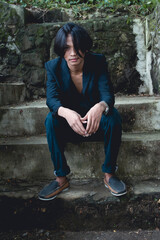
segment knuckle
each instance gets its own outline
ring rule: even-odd
[[[75,123],[73,121],[71,124],[71,127],[75,127]]]

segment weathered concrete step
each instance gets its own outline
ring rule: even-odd
[[[72,232],[67,231],[59,233],[55,233],[53,232],[50,234],[49,234],[52,238],[53,236],[52,240],[59,240],[61,236],[61,238],[67,240],[108,240],[106,239],[115,240],[159,240],[160,238],[160,232],[158,228],[157,229],[151,230],[141,230],[141,229],[133,231],[119,231],[118,229],[118,231],[114,229],[113,231],[90,231],[84,232],[86,231],[80,232]],[[43,235],[46,235],[44,234],[48,231],[44,231]]]
[[[46,105],[46,101],[44,100],[40,100],[42,101],[37,101],[24,103],[20,105],[14,106],[8,106],[0,107],[0,136],[18,136],[31,135],[35,135],[40,134],[45,132],[44,122],[46,116],[49,111]]]
[[[84,179],[76,178],[70,178],[70,185],[69,190],[65,191],[58,195],[57,194],[57,199],[62,199],[66,201],[76,201],[80,199],[87,201],[90,203],[93,201],[99,204],[103,202],[110,202],[108,201],[116,202],[120,202],[124,198],[134,196],[136,198],[142,195],[160,194],[160,180],[148,180],[137,182],[127,183],[127,193],[125,196],[117,197],[113,196],[109,191],[104,185],[103,178],[88,178]],[[29,180],[11,179],[13,178],[5,180],[0,179],[0,198],[5,197],[18,199],[20,198],[25,200],[30,199],[38,199],[38,193],[44,186],[50,182],[50,180],[45,180],[41,179],[32,181],[31,179]]]
[[[0,106],[2,106],[12,104],[17,104],[24,101],[26,96],[26,91],[25,84],[23,83],[19,83],[20,82],[16,83],[0,83]]]
[[[8,230],[11,229],[35,229],[35,228],[60,231],[105,231],[110,230],[115,231],[119,230],[150,229],[154,229],[159,226],[160,222],[159,208],[160,204],[160,181],[146,181],[131,185],[127,187],[128,193],[124,196],[119,198],[113,197],[104,186],[103,179],[88,179],[84,180],[74,179],[70,180],[70,186],[69,190],[57,196],[57,198],[52,201],[44,202],[37,199],[37,194],[48,181],[39,181],[35,182],[31,181],[21,181],[10,179],[9,181],[0,181],[0,210],[1,212],[0,217],[1,223],[0,228]]]
[[[44,121],[46,116],[49,111],[46,105],[46,100],[42,100],[15,106],[10,106],[0,107],[0,136],[16,136],[31,135],[35,135],[45,133]],[[123,122],[123,132],[131,132],[160,130],[160,97],[120,97],[116,99],[116,103],[115,105],[121,114]]]
[[[160,130],[160,97],[138,97],[134,96],[132,97],[121,97],[116,99],[116,103],[115,105],[121,114],[122,118],[123,126],[123,131],[126,132],[150,131],[156,130]]]
[[[159,228],[157,228],[153,230],[146,230],[138,229],[133,231],[131,230],[126,231],[120,230],[100,231],[80,231],[76,232],[70,231],[59,231],[49,230],[41,228],[41,229],[28,230],[18,231],[2,232],[0,233],[0,237],[2,237],[2,239],[13,239],[23,239],[25,240],[29,238],[30,240],[41,239],[46,239],[46,237],[51,240],[58,240],[62,239],[69,240],[105,240],[109,239],[114,240],[159,240],[160,238],[160,233]]]
[[[15,138],[0,138],[0,177],[3,179],[13,178],[24,179],[53,179],[53,168],[47,143],[46,136],[37,136],[35,137],[21,138],[23,137]],[[160,131],[155,133],[123,134],[121,147],[118,159],[118,164],[119,166],[118,173],[123,179],[132,180],[151,179],[149,178],[160,179]],[[82,142],[84,143],[74,144],[68,143],[65,152],[68,163],[71,168],[71,176],[78,178],[98,177],[102,177],[101,166],[104,160],[104,151],[102,142]]]

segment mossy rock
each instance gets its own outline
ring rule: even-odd
[[[24,9],[22,7],[15,5],[4,3],[0,2],[0,23],[4,24],[4,26],[8,27],[10,25],[15,25],[16,27],[17,28],[24,25]]]

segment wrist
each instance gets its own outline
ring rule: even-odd
[[[67,108],[61,106],[60,108],[59,106],[58,112],[57,112],[60,117],[66,118],[67,110],[66,112]]]
[[[103,109],[103,112],[106,116],[108,114],[109,108],[108,104],[104,101],[101,101],[100,104],[101,104]]]
[[[99,104],[101,108],[102,112],[104,112],[107,106],[107,104],[103,101],[102,100]]]

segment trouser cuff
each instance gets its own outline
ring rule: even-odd
[[[69,174],[70,172],[70,168],[69,167],[65,170],[60,170],[56,171],[55,169],[54,174],[56,177],[63,177]]]
[[[107,173],[113,174],[118,170],[118,166],[117,165],[115,166],[114,167],[112,166],[106,168],[105,166],[102,166],[102,172]]]

